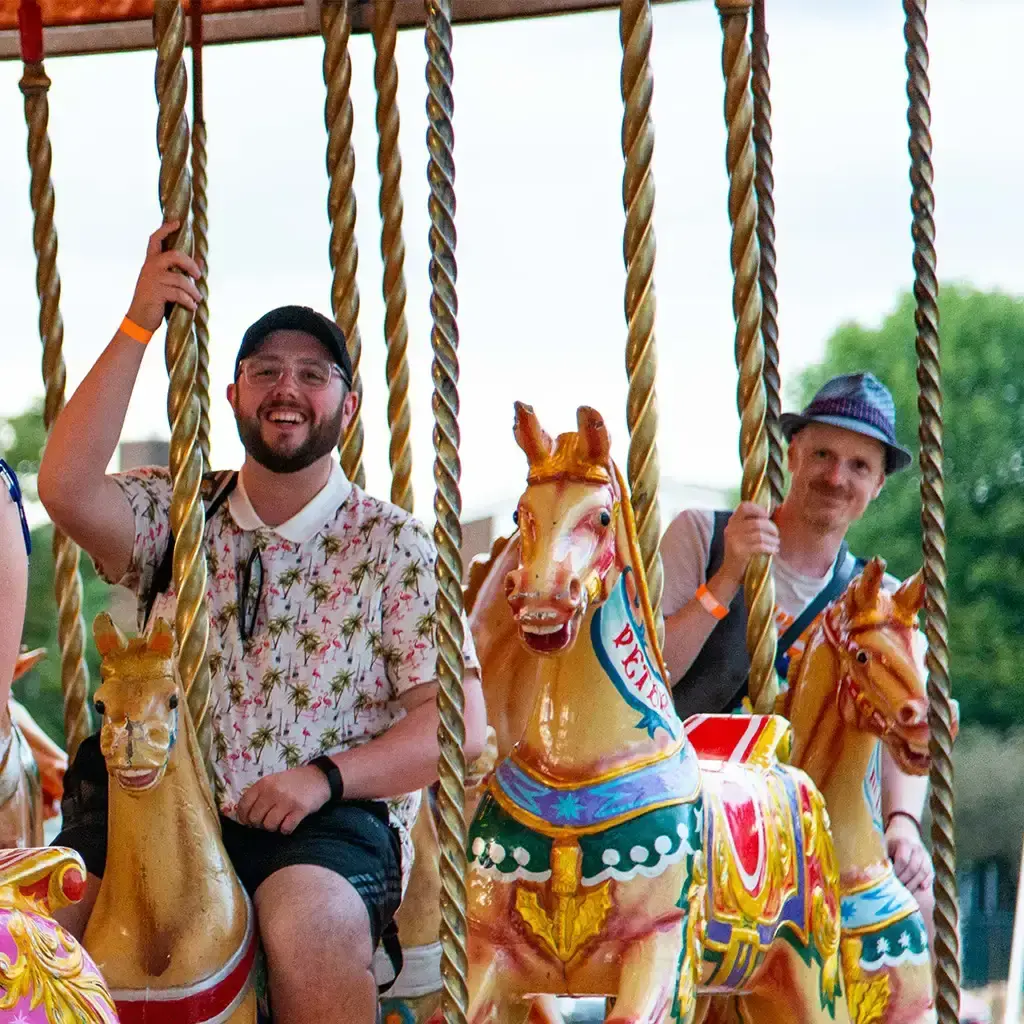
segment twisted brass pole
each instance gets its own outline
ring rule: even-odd
[[[61,283],[56,264],[58,241],[54,220],[55,199],[51,176],[52,151],[48,134],[48,91],[50,83],[41,60],[26,61],[20,87],[24,95],[25,115],[28,128],[28,157],[30,168],[30,195],[34,219],[33,242],[37,260],[36,288],[40,302],[39,331],[43,347],[42,370],[45,386],[44,422],[48,433],[65,402],[66,369],[63,357],[63,323],[59,307]],[[88,703],[89,685],[88,670],[84,659],[85,627],[82,611],[83,592],[79,547],[55,527],[52,542],[55,592],[58,609],[58,641],[61,658],[61,683],[63,696],[65,746],[72,761],[80,743],[92,731]]]
[[[653,84],[649,60],[653,25],[649,0],[622,0],[620,11],[620,39],[622,48],[621,91],[624,107],[621,142],[624,157],[623,200],[625,211],[624,252],[627,274],[624,305],[628,328],[626,366],[629,383],[627,402],[627,423],[630,437],[627,472],[640,549],[656,626],[661,637],[663,626],[661,611],[663,576],[659,544],[661,535],[658,495],[660,476],[656,438],[657,434],[655,311],[656,304],[653,277],[656,248],[653,221],[655,190],[652,166],[654,131],[650,112]]]
[[[442,1008],[446,1024],[465,1024],[468,999],[466,937],[466,855],[464,722],[461,527],[459,432],[457,293],[453,128],[451,0],[426,0],[427,98],[428,131],[429,231],[433,364],[434,462],[437,563],[437,663],[440,755],[439,766],[440,785],[437,804],[441,883]]]
[[[376,119],[379,138],[377,163],[381,180],[379,202],[382,224],[381,249],[384,265],[383,292],[386,305],[385,334],[387,349],[386,374],[388,389],[387,415],[390,433],[389,459],[392,472],[391,501],[411,512],[413,508],[411,429],[411,418],[409,401],[408,332],[405,309],[407,295],[404,274],[405,245],[402,232],[403,206],[401,191],[401,160],[399,150],[398,72],[395,56],[397,21],[395,0],[377,0],[373,30],[376,59],[374,72],[377,91]]]
[[[211,753],[210,680],[207,651],[209,625],[206,598],[207,571],[204,541],[205,511],[200,497],[203,457],[198,442],[201,408],[197,390],[198,353],[192,328],[192,314],[186,307],[175,304],[167,328],[166,363],[169,374],[168,414],[171,427],[169,464],[173,486],[169,521],[175,537],[173,576],[177,597],[175,629],[179,646],[179,671],[205,758]],[[159,195],[165,221],[179,221],[181,226],[169,240],[170,246],[191,254],[193,242],[189,221],[191,186],[188,168],[189,135],[185,106],[187,88],[184,61],[185,17],[178,0],[157,0],[154,10],[154,31],[157,50],[156,87],[158,102]]]
[[[194,256],[202,271],[201,276],[196,283],[201,299],[193,316],[198,357],[197,388],[201,411],[198,438],[205,470],[210,468],[210,377],[208,283],[207,268],[209,244],[208,236],[207,159],[207,134],[203,108],[202,37],[202,0],[192,0],[190,7],[191,27],[193,116],[192,135],[192,225],[194,236]]]
[[[342,441],[341,462],[347,478],[360,486],[365,486],[365,470],[363,465],[362,384],[360,373],[361,340],[358,328],[359,296],[356,278],[358,254],[355,232],[356,220],[356,202],[354,186],[355,160],[352,138],[354,114],[350,91],[352,68],[348,46],[351,33],[351,21],[347,0],[324,0],[321,7],[321,29],[325,45],[323,71],[326,88],[325,120],[328,134],[327,167],[329,178],[328,210],[331,226],[329,254],[333,275],[331,300],[334,317],[344,333],[353,368],[352,388],[360,396],[360,405]]]
[[[960,976],[953,794],[953,716],[949,671],[940,348],[931,150],[926,0],[904,0],[907,78],[908,108],[912,222],[916,339],[919,393],[919,430],[925,599],[931,767],[930,774],[934,878],[936,1003],[939,1024],[958,1024]]]
[[[759,255],[756,231],[758,216],[754,187],[753,104],[750,88],[750,51],[747,32],[750,0],[716,0],[723,27],[723,70],[726,82],[725,113],[728,132],[729,214],[732,229],[731,262],[734,275],[733,308],[736,324],[735,354],[739,373],[738,402],[741,421],[740,453],[743,466],[742,498],[770,509],[771,497],[767,475],[768,445],[759,281]],[[769,713],[779,690],[775,672],[776,630],[774,618],[774,592],[770,556],[752,558],[745,574],[744,591],[748,611],[747,646],[751,661],[749,696],[756,712]]]
[[[752,42],[753,137],[755,156],[755,187],[757,199],[757,232],[760,254],[759,279],[762,307],[761,331],[764,350],[764,380],[766,396],[766,425],[768,436],[768,475],[773,507],[779,505],[784,497],[784,476],[780,422],[781,412],[781,394],[779,364],[777,282],[774,213],[774,189],[769,66],[769,43],[765,17],[765,0],[754,0]]]

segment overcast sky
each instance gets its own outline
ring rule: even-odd
[[[532,402],[550,433],[572,427],[577,404],[592,404],[606,417],[622,464],[626,447],[618,23],[614,12],[456,29],[454,51],[464,502],[469,514],[519,491],[525,465],[511,437],[513,400]],[[827,335],[846,319],[877,323],[912,280],[902,6],[893,0],[770,0],[782,370],[787,380],[821,355]],[[275,304],[299,301],[330,311],[321,41],[308,40],[209,48],[204,61],[210,162],[210,278],[215,462],[236,465],[241,450],[223,394],[244,327]],[[738,471],[719,23],[710,1],[657,7],[653,38],[660,436],[662,473],[692,483],[732,486]],[[69,385],[73,389],[109,339],[128,305],[148,234],[159,223],[152,54],[50,59],[51,123]],[[934,0],[929,6],[940,277],[1020,293],[1024,277],[1019,190],[1024,164],[1024,130],[1017,115],[1019,39],[1024,35],[1024,6],[1012,0]],[[0,63],[0,290],[2,297],[0,415],[18,411],[42,391],[19,63]],[[419,31],[402,33],[398,46],[418,513],[427,518],[432,496],[423,41]],[[372,45],[361,36],[353,44],[367,466],[370,488],[388,494]],[[162,344],[154,342],[128,415],[124,439],[167,435]]]

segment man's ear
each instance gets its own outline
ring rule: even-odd
[[[235,406],[235,394],[236,390],[235,383],[232,382],[227,385],[226,394],[227,399],[233,410]]]
[[[349,390],[344,397],[342,405],[343,412],[342,419],[342,435],[344,435],[349,425],[353,420],[359,407],[360,397],[354,390]]]

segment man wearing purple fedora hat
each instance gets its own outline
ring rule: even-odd
[[[772,556],[779,641],[776,668],[784,680],[791,655],[800,651],[817,614],[843,591],[864,564],[848,550],[845,535],[880,492],[888,475],[906,468],[913,457],[896,439],[894,402],[888,389],[872,373],[860,372],[833,377],[823,385],[802,413],[785,413],[780,424],[788,446],[789,489],[782,504],[771,514],[752,502],[741,503],[734,512],[686,509],[669,525],[661,545],[664,568],[665,657],[673,680],[675,702],[681,718],[698,712],[732,712],[742,707],[749,672],[743,580],[750,557],[764,553]],[[919,830],[928,780],[904,775],[883,749],[876,765],[887,845],[898,876],[917,899],[930,931],[932,922],[932,865]],[[899,581],[887,576],[887,584],[895,588]]]

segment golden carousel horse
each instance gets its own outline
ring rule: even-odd
[[[101,657],[101,684],[95,695],[95,708],[102,718],[100,744],[109,775],[109,813],[107,859],[100,889],[82,941],[104,975],[125,1024],[184,1024],[212,1020],[233,1024],[253,1024],[258,1014],[255,980],[258,939],[254,912],[222,845],[218,815],[175,664],[173,632],[164,620],[157,621],[149,637],[126,640],[107,614],[96,618],[94,634]]]
[[[494,772],[470,827],[467,890],[470,1021],[510,1020],[538,995],[609,996],[616,1000],[609,1021],[636,1024],[704,1020],[713,996],[738,992],[745,1019],[792,1024],[849,1019],[840,986],[838,878],[824,801],[804,773],[778,762],[789,741],[789,725],[776,716],[721,717],[704,751],[694,748],[675,713],[655,635],[626,487],[609,454],[608,434],[597,412],[580,408],[577,431],[550,440],[528,407],[516,404],[516,439],[529,460],[529,481],[518,507],[521,554],[502,585],[520,639],[535,656],[522,687],[537,695],[521,736]]]
[[[923,576],[918,573],[892,593],[883,587],[885,563],[876,558],[816,622],[803,653],[791,663],[788,690],[779,697],[778,711],[792,721],[793,739],[791,763],[805,770],[826,798],[839,867],[842,904],[841,954],[848,1001],[854,1024],[924,1024],[935,1019],[931,965],[926,927],[915,901],[895,876],[887,853],[880,813],[880,744],[885,744],[899,767],[908,774],[927,775],[930,763],[926,682],[913,646],[917,615],[924,597]]]

